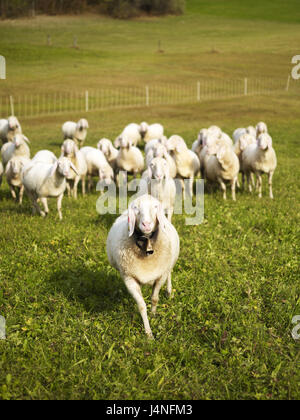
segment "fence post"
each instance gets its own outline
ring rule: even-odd
[[[244,95],[247,95],[248,93],[248,80],[246,77],[244,80]]]
[[[199,80],[197,83],[197,101],[200,102],[201,100],[201,85]]]
[[[14,105],[13,96],[11,96],[9,97],[10,101],[10,106],[11,114],[12,116],[16,115],[14,113]]]
[[[290,90],[289,89],[290,81],[290,75],[288,75],[287,83],[286,87],[286,91]]]
[[[87,90],[85,93],[85,109],[87,113],[89,110],[89,93]]]
[[[149,90],[149,86],[146,86],[146,106],[149,106],[150,102]]]

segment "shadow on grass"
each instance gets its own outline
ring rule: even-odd
[[[73,266],[69,268],[66,267],[52,274],[48,281],[48,283],[53,293],[63,293],[66,298],[73,302],[78,302],[83,305],[86,311],[90,313],[97,313],[114,311],[118,305],[125,301],[129,296],[125,286],[122,281],[117,272],[110,272],[106,269],[101,268],[97,271],[93,271],[82,265]],[[129,300],[133,312],[134,302]]]

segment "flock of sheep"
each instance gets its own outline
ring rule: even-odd
[[[53,153],[47,150],[40,151],[30,160],[29,139],[24,136],[19,122],[16,117],[0,120],[0,139],[4,142],[1,150],[2,160],[0,167],[0,185],[4,173],[14,199],[17,199],[16,188],[20,191],[18,200],[21,205],[24,191],[31,200],[34,212],[44,217],[49,213],[47,199],[54,196],[57,200],[57,207],[60,219],[62,219],[62,201],[65,191],[76,199],[79,181],[82,183],[82,194],[86,194],[86,177],[88,181],[88,192],[93,187],[93,176],[106,185],[115,181],[120,185],[119,171],[130,173],[136,178],[139,173],[148,186],[148,193],[139,197],[130,204],[128,210],[116,220],[109,233],[107,241],[107,252],[109,261],[120,273],[128,290],[136,301],[143,320],[146,333],[149,337],[153,338],[141,289],[144,284],[152,285],[152,313],[156,312],[160,288],[166,283],[168,295],[172,294],[171,273],[179,254],[179,238],[176,230],[171,222],[176,194],[175,178],[180,178],[184,194],[193,195],[193,180],[200,175],[207,181],[218,183],[223,191],[223,198],[226,199],[226,183],[231,183],[232,199],[236,201],[236,187],[239,186],[238,176],[241,171],[243,187],[246,176],[249,191],[256,187],[260,198],[262,194],[262,174],[268,174],[270,198],[273,198],[272,179],[277,163],[276,156],[266,124],[261,122],[255,127],[239,128],[234,131],[233,140],[217,126],[202,129],[190,150],[181,136],[175,134],[168,138],[164,135],[164,127],[160,124],[134,123],[128,124],[113,143],[107,139],[101,139],[95,147],[83,147],[89,124],[84,118],[76,122],[66,122],[62,128],[64,140],[61,147],[61,155],[58,159]],[[138,145],[145,144],[144,156]],[[189,188],[186,192],[184,180],[188,180]]]

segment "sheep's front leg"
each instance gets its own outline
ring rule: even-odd
[[[16,200],[17,199],[16,194],[16,193],[13,186],[11,184],[10,187],[11,194],[14,200]]]
[[[271,199],[275,198],[273,197],[272,186],[272,180],[274,172],[270,172],[268,175],[269,192],[269,195]]]
[[[258,188],[259,198],[262,198],[262,178],[261,174],[257,174],[257,186]]]
[[[246,177],[247,176],[248,189],[251,194],[252,192],[252,188],[250,176],[250,173],[247,173]]]
[[[170,299],[172,296],[172,287],[171,272],[168,274],[167,283],[167,294]]]
[[[227,197],[226,196],[226,186],[222,179],[220,178],[218,178],[218,181],[220,185],[223,192],[223,198],[225,201]]]
[[[68,197],[71,197],[71,188],[69,182],[67,181],[66,185]]]
[[[74,181],[73,192],[74,199],[77,199],[78,195],[78,184],[80,180],[80,177],[78,176],[77,175]]]
[[[63,219],[62,215],[62,211],[61,210],[62,206],[63,194],[62,194],[58,197],[57,202],[57,207],[60,221],[61,220]]]
[[[47,198],[43,197],[42,199],[41,197],[41,203],[43,204],[44,210],[46,215],[48,215],[49,211],[48,205]]]
[[[189,189],[190,197],[193,197],[193,185],[194,177],[192,176],[189,180]]]
[[[20,189],[19,198],[19,205],[22,205],[24,193],[24,189],[25,189],[23,185],[22,185]]]
[[[85,176],[82,176],[81,180],[82,184],[82,195],[84,196],[86,193],[86,180]]]
[[[140,286],[139,285],[133,278],[128,277],[124,279],[125,284],[129,292],[135,300],[138,306],[139,311],[143,320],[145,331],[147,335],[150,339],[153,339],[153,335],[150,326],[147,314],[147,310],[145,302],[142,295]]]
[[[235,179],[231,180],[231,184],[232,198],[233,201],[236,201],[236,190],[237,178],[233,178]]]

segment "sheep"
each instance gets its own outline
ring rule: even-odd
[[[256,137],[256,128],[252,126],[248,126],[246,129],[247,134],[249,134],[253,136],[254,137]]]
[[[208,133],[212,135],[212,136],[219,137],[221,136],[222,132],[221,128],[215,125],[213,125],[208,128]]]
[[[247,132],[246,128],[237,128],[233,133],[233,137],[234,143],[236,143],[241,135],[246,134]]]
[[[270,198],[273,199],[272,182],[273,175],[277,165],[277,160],[275,151],[272,146],[272,139],[268,133],[263,133],[259,135],[259,136],[256,144],[250,144],[243,150],[242,155],[242,168],[247,177],[248,184],[250,193],[252,190],[251,185],[249,180],[251,173],[255,174],[257,177],[257,181],[259,198],[263,197],[262,196],[262,174],[268,174],[269,194]]]
[[[60,220],[62,220],[62,213],[61,209],[62,205],[62,201],[67,183],[66,179],[69,177],[69,173],[72,168],[76,174],[77,171],[72,162],[68,159],[63,157],[58,160],[52,165],[41,162],[30,163],[23,168],[22,175],[22,182],[25,188],[25,190],[32,202],[33,208],[33,213],[37,212],[44,218],[49,212],[47,199],[52,197],[57,199],[57,208]],[[42,211],[38,203],[39,199],[44,207],[44,211]]]
[[[239,137],[234,146],[234,151],[237,156],[239,160],[240,166],[240,171],[242,174],[242,186],[244,187],[245,174],[244,174],[242,166],[242,153],[248,145],[252,144],[256,144],[256,140],[255,136],[251,135],[246,132]],[[239,187],[239,183],[237,183],[238,188]]]
[[[162,136],[161,138],[157,139],[153,139],[146,143],[144,151],[146,155],[151,149],[155,149],[157,146],[161,144],[167,147],[167,142],[168,140],[166,136]]]
[[[65,140],[61,148],[61,157],[65,157],[69,159],[77,170],[76,174],[74,171],[70,171],[69,176],[67,179],[67,188],[69,197],[71,193],[76,200],[78,196],[77,192],[80,179],[82,182],[82,194],[85,195],[85,178],[87,174],[87,169],[88,171],[87,165],[84,154],[79,150],[77,145],[76,145],[75,141],[67,139],[69,140]],[[73,182],[73,189],[70,185],[70,181]]]
[[[18,120],[15,116],[11,116],[7,118],[9,119],[1,119],[0,122],[0,140],[1,138],[3,144],[9,141],[12,141],[13,137],[17,134],[22,134],[22,129],[20,124]]]
[[[175,201],[176,195],[176,187],[175,182],[171,176],[168,163],[165,158],[157,157],[152,160],[147,171],[148,192],[154,197],[159,200],[163,207],[164,212],[166,213],[169,221],[171,222],[172,217],[174,210]]]
[[[176,165],[174,160],[168,152],[166,147],[162,144],[158,143],[155,148],[150,149],[146,155],[146,166],[148,167],[153,159],[156,158],[163,158],[167,161],[169,168],[169,173],[171,177],[171,178],[175,178],[177,173],[177,170]]]
[[[226,186],[225,182],[230,180],[232,194],[232,198],[235,202],[236,198],[236,194],[235,193],[237,180],[240,167],[238,158],[232,149],[232,148],[227,145],[220,145],[212,142],[212,144],[208,144],[208,153],[205,159],[205,177],[210,181],[219,183],[223,192],[223,199],[226,200]]]
[[[171,156],[174,158],[177,170],[177,174],[182,178],[182,186],[185,191],[185,185],[183,179],[189,179],[189,193],[191,197],[193,194],[193,181],[195,176],[197,176],[200,170],[200,162],[198,156],[193,151],[188,149],[183,139],[179,136],[172,136],[169,140],[168,147],[171,152]]]
[[[152,294],[152,314],[156,313],[160,289],[167,281],[167,292],[170,297],[172,293],[171,273],[179,256],[180,246],[179,236],[175,228],[167,219],[164,214],[162,206],[158,200],[146,193],[133,201],[129,206],[128,210],[119,217],[115,222],[109,232],[106,245],[108,260],[113,267],[118,270],[129,292],[135,300],[144,323],[145,332],[151,340],[153,337],[147,314],[146,305],[141,292],[141,285],[149,285],[153,287]]]
[[[268,129],[266,124],[263,122],[259,122],[256,126],[256,137],[258,140],[259,135],[263,133],[268,133]]]
[[[83,147],[80,151],[84,156],[87,166],[88,186],[88,190],[90,193],[92,186],[93,182],[92,180],[93,176],[98,176],[100,182],[105,182],[106,185],[110,185],[114,178],[114,173],[112,168],[107,161],[103,153],[98,149],[91,147]]]
[[[131,140],[128,138],[123,136],[120,143],[120,149],[118,153],[117,160],[118,171],[122,170],[133,174],[134,178],[136,178],[137,174],[142,172],[145,165],[143,156],[141,152],[137,147],[133,146]]]
[[[120,148],[121,142],[122,137],[126,137],[130,139],[132,143],[132,145],[136,147],[141,140],[142,139],[141,130],[141,126],[138,124],[134,123],[130,123],[124,128],[122,132],[116,139],[114,143],[115,148]]]
[[[7,143],[2,146],[1,152],[3,165],[6,166],[6,165],[11,158],[15,156],[22,156],[26,158],[30,158],[30,150],[26,143],[30,143],[28,139],[28,138],[21,134],[16,134],[12,142]]]
[[[108,162],[113,169],[114,170],[116,170],[117,166],[117,160],[118,150],[115,148],[110,140],[103,138],[98,142],[97,147],[104,155],[106,158]]]
[[[147,143],[154,139],[159,139],[164,136],[164,127],[160,124],[157,123],[149,125],[145,122],[140,123],[140,131],[142,138],[146,144]]]
[[[68,121],[64,123],[62,127],[63,137],[64,140],[69,139],[71,139],[78,143],[79,147],[82,147],[85,141],[87,135],[87,131],[89,127],[88,121],[85,119],[81,119],[76,123],[77,122]]]
[[[4,170],[2,162],[0,160],[0,188],[2,184],[2,179],[4,172]]]
[[[19,189],[19,204],[21,205],[23,200],[24,188],[22,182],[22,178],[21,176],[23,168],[30,163],[30,159],[20,156],[16,156],[11,158],[6,166],[5,173],[7,182],[9,186],[13,199],[16,200],[17,198],[15,189]]]
[[[37,162],[49,164],[53,164],[56,163],[57,159],[53,152],[46,150],[42,150],[38,152],[37,152],[35,156],[33,157],[31,161],[33,162]]]

